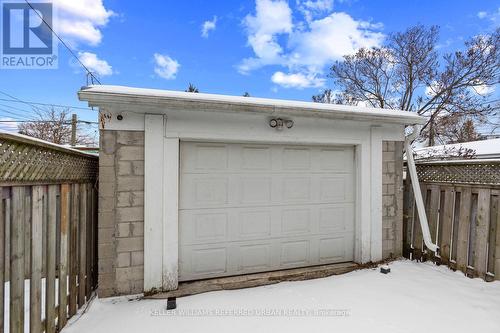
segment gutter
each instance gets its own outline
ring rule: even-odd
[[[410,176],[414,194],[420,224],[425,245],[430,250],[436,253],[436,255],[439,255],[439,247],[435,244],[432,241],[430,233],[429,226],[426,214],[419,182],[416,170],[416,168],[413,156],[413,151],[411,147],[411,143],[416,137],[418,133],[418,126],[414,124],[413,128],[413,132],[405,137],[405,148],[407,160],[407,165]]]

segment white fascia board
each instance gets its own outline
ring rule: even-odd
[[[256,112],[279,115],[291,115],[337,119],[345,119],[386,123],[394,123],[407,125],[424,124],[426,119],[411,112],[405,111],[332,104],[285,100],[269,99],[261,98],[185,92],[115,86],[99,85],[95,86],[83,87],[78,93],[79,99],[88,102],[90,106],[95,106],[99,107],[116,104],[160,106],[164,108],[169,108],[188,110],[212,110],[228,112]],[[136,112],[142,112],[138,108]]]

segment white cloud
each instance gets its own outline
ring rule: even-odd
[[[297,6],[299,10],[303,13],[307,21],[311,21],[313,17],[321,14],[326,12],[330,13],[333,9],[333,0],[309,0],[305,1],[297,0]]]
[[[500,20],[500,7],[495,11],[489,12],[485,11],[481,11],[477,13],[477,17],[480,19],[486,19],[493,23],[493,24],[497,24]]]
[[[485,11],[481,11],[477,13],[478,18],[482,19],[486,17],[487,16],[487,12]]]
[[[107,61],[98,58],[96,54],[88,52],[79,52],[78,55],[79,59],[91,72],[96,74],[100,76],[107,76],[113,74],[112,66],[109,65]],[[79,64],[74,64],[77,65]]]
[[[347,14],[342,12],[338,13],[333,13],[324,18],[316,20],[310,22],[308,31],[295,33],[290,38],[290,44],[293,48],[293,57],[289,58],[291,63],[299,65],[311,66],[318,69],[337,60],[341,59],[345,55],[355,53],[357,49],[364,47],[368,48],[381,45],[384,38],[383,34],[377,31],[379,27],[368,22],[364,21],[357,21]]]
[[[277,84],[286,88],[300,88],[298,89],[313,87],[320,87],[324,85],[325,79],[316,77],[317,76],[313,74],[295,73],[290,74],[286,74],[280,71],[277,71],[272,75],[271,80],[273,83]]]
[[[212,20],[208,20],[203,23],[201,31],[201,36],[205,38],[208,38],[210,30],[216,30],[217,16],[214,16]]]
[[[164,55],[157,53],[154,54],[155,65],[154,72],[159,76],[165,79],[175,79],[177,73],[180,66],[179,62],[166,55]]]
[[[319,0],[311,1],[313,0],[309,0],[307,1],[299,1],[300,4],[305,8],[317,11],[331,11],[333,8],[333,0]]]
[[[256,0],[256,15],[246,15],[243,23],[248,33],[248,44],[253,50],[257,58],[246,58],[239,67],[239,71],[245,73],[251,70],[267,64],[281,63],[282,47],[278,44],[277,35],[282,34],[291,33],[293,28],[292,19],[292,12],[287,2],[280,0],[275,1],[269,0]]]
[[[496,86],[483,84],[474,88],[474,91],[478,94],[482,96],[486,96],[491,94],[495,91],[495,87]]]
[[[55,30],[68,42],[74,45],[81,43],[88,44],[94,46],[99,44],[102,39],[102,34],[101,29],[107,25],[109,18],[116,13],[104,7],[103,0],[52,0],[57,11],[57,19],[54,23]]]
[[[247,15],[243,22],[248,34],[248,44],[254,52],[254,57],[244,58],[238,66],[239,73],[246,74],[253,70],[269,65],[282,66],[288,70],[289,74],[279,71],[273,75],[272,82],[288,87],[315,87],[323,85],[325,81],[317,79],[323,74],[325,67],[340,59],[345,55],[354,53],[361,47],[372,47],[381,45],[385,37],[380,31],[384,25],[356,19],[343,12],[329,13],[333,8],[333,1],[322,0],[314,1],[298,1],[298,9],[303,12],[308,11],[310,15],[306,17],[306,21],[292,22],[292,12],[287,2],[280,0],[256,0],[255,15]],[[312,18],[321,13],[322,17]]]

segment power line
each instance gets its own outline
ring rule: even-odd
[[[13,116],[20,117],[26,119],[30,119],[25,115],[23,115],[0,108],[0,112],[3,112]]]
[[[60,121],[44,120],[0,120],[0,123],[27,123],[25,122],[34,123],[60,123]],[[78,120],[77,123],[82,123],[88,125],[95,125],[99,123],[97,122]],[[72,123],[70,122],[62,122],[62,124],[66,125],[70,125]]]
[[[10,110],[14,110],[26,113],[30,113],[30,115],[33,111],[32,110],[28,110],[22,109],[6,104],[4,104],[0,103],[0,107],[1,106],[8,108]]]
[[[54,104],[37,102],[27,101],[22,100],[18,99],[17,100],[0,98],[0,101],[2,101],[20,103],[26,104],[37,109],[40,109],[35,105],[62,107],[73,109],[79,109],[89,111],[97,111],[93,109],[92,108],[67,105],[59,104]],[[4,94],[1,90],[0,93]]]
[[[18,102],[26,104],[30,106],[31,108],[36,109],[40,111],[41,110],[37,107],[14,96],[0,90],[0,93],[12,99],[11,101],[14,102]]]
[[[51,31],[66,48],[71,54],[81,65],[87,72],[91,77],[92,78],[100,84],[102,84],[99,80],[82,62],[76,55],[62,39],[45,20],[42,16],[32,5],[28,0],[24,0],[29,6],[37,15],[42,21]]]

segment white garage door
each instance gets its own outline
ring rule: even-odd
[[[275,270],[349,261],[353,261],[354,239],[354,156],[353,147],[332,147],[207,143],[182,142],[180,153],[181,166],[179,216],[179,280],[189,280]]]

